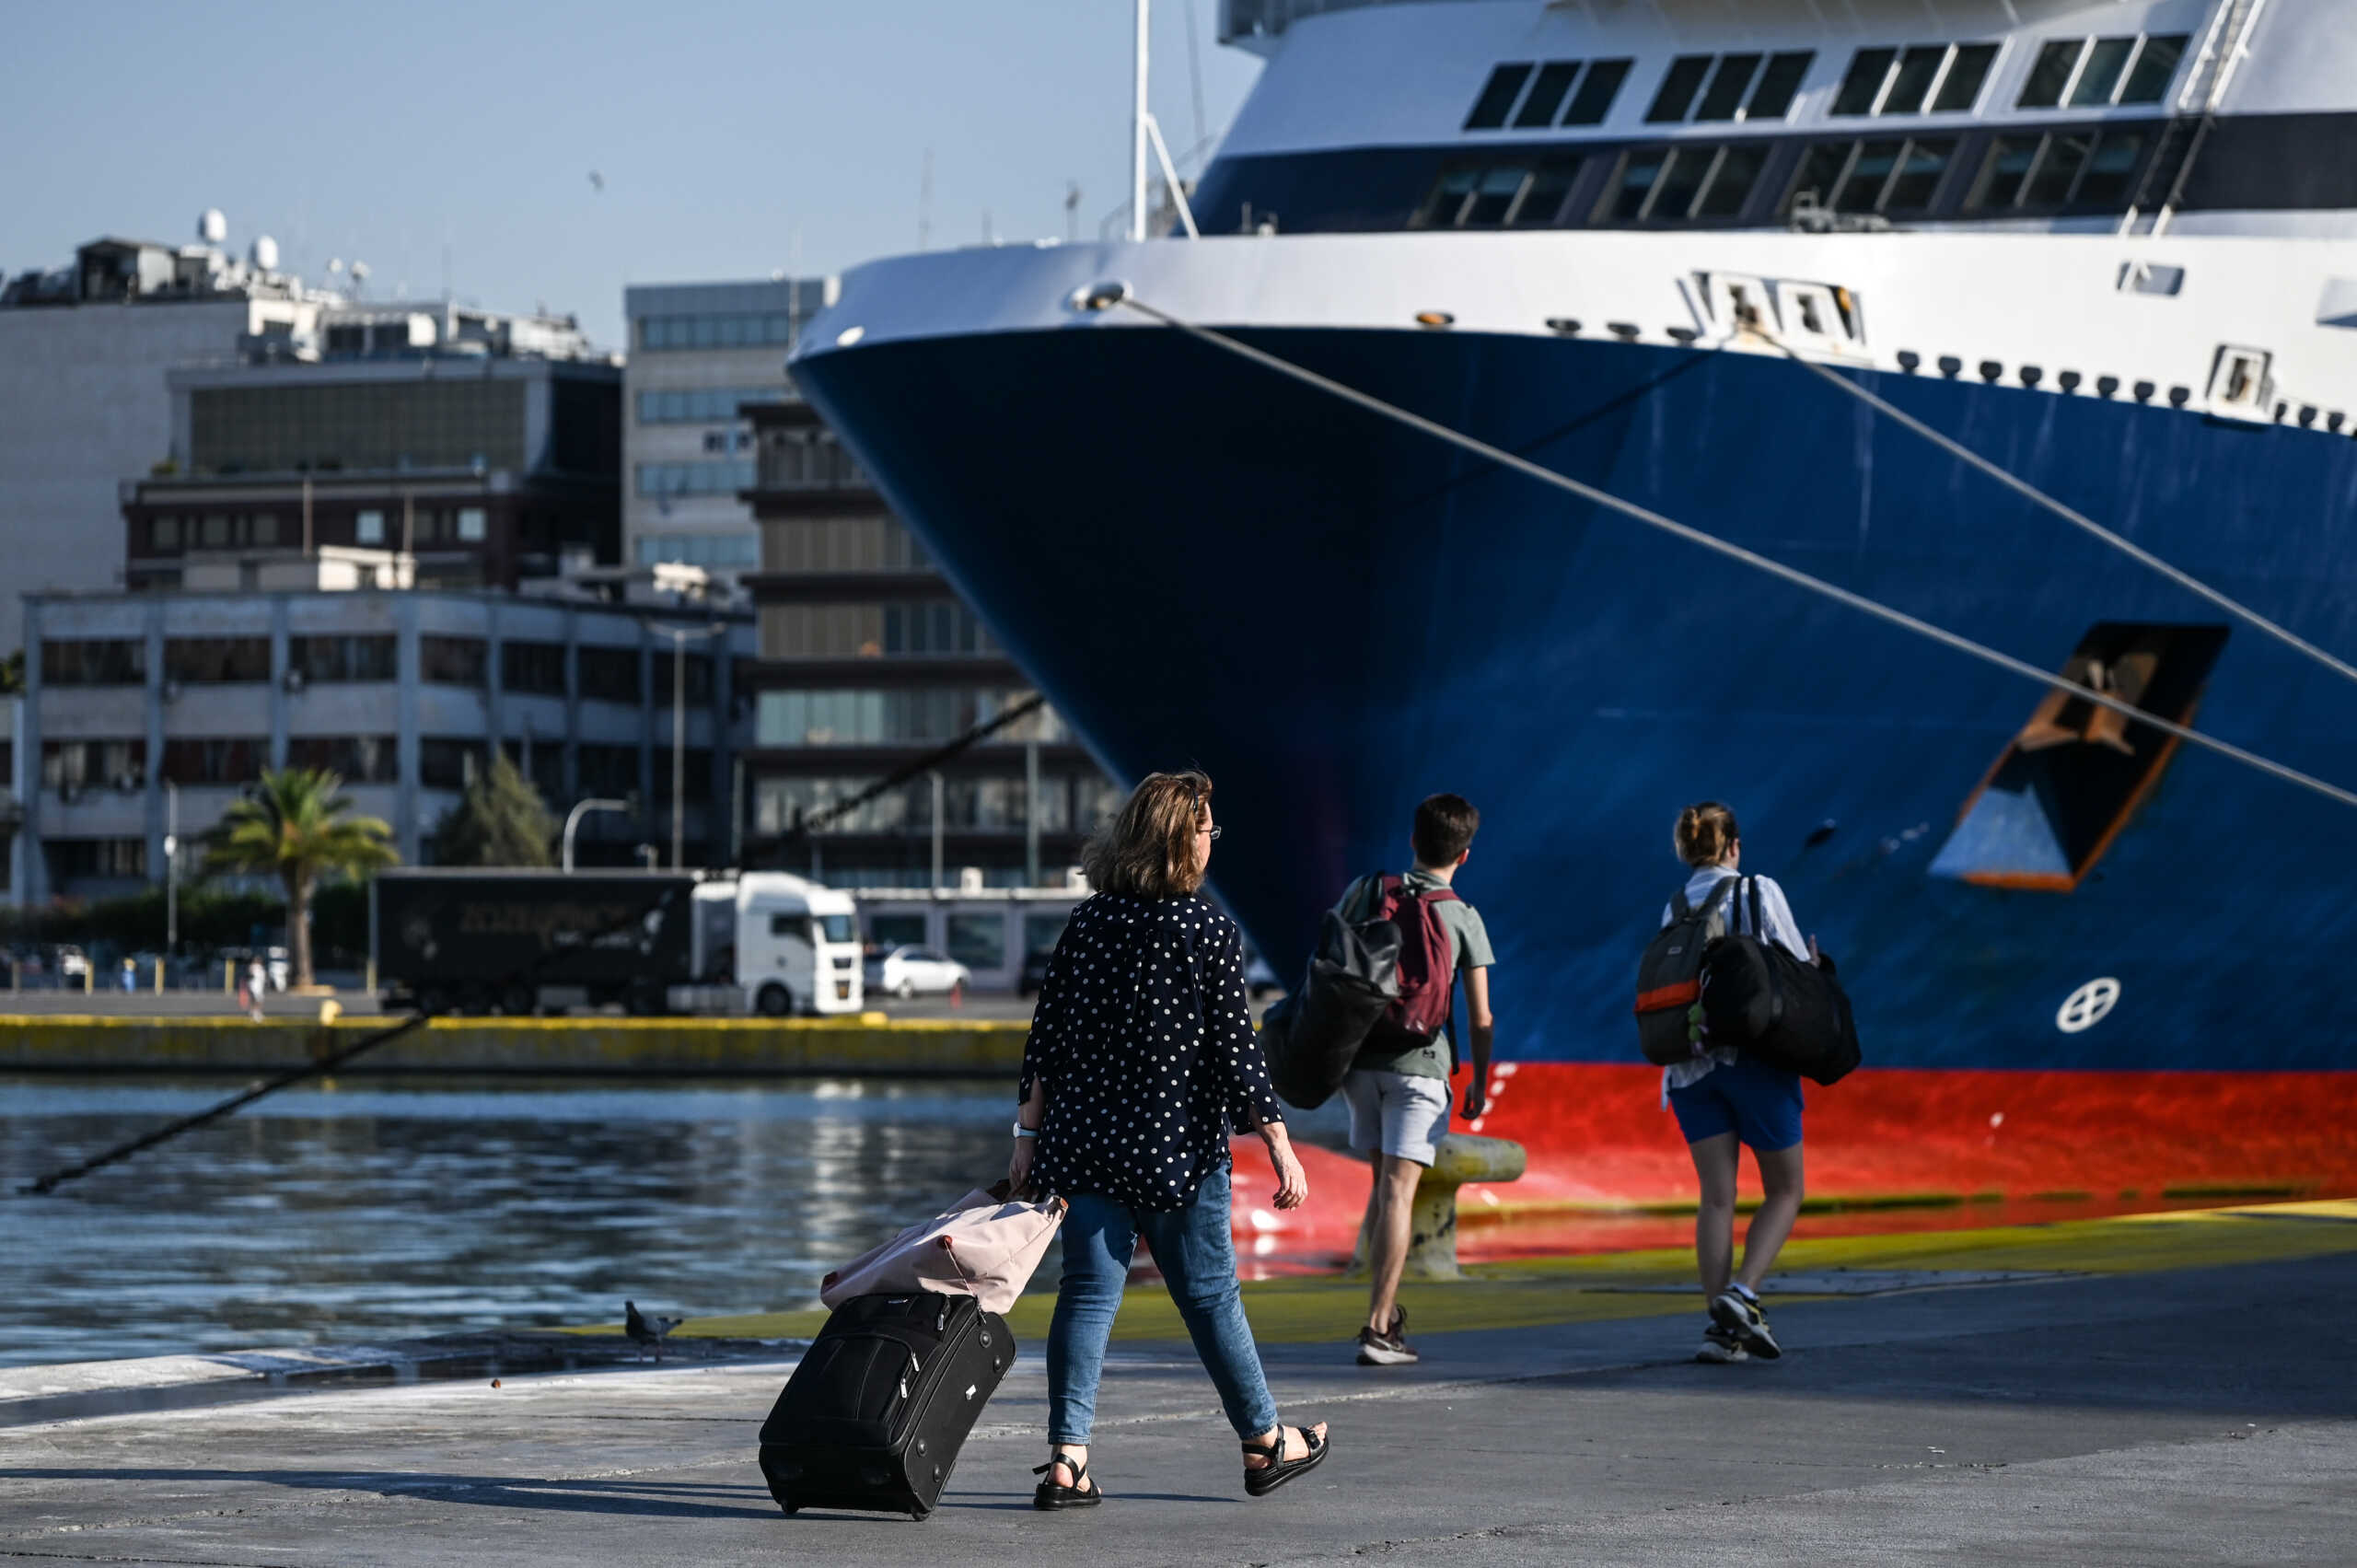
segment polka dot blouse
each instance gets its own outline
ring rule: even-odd
[[[1283,1120],[1247,1006],[1244,947],[1235,923],[1205,900],[1194,896],[1155,900],[1099,892],[1076,907],[1046,970],[1025,1055],[1019,1096],[1027,1100],[1036,1081],[1046,1082],[1045,1112],[1034,1168],[1036,1184],[1059,1193],[1099,1193],[1137,1209],[1167,1211],[1185,1204],[1203,1179],[1227,1166],[1229,1132]]]

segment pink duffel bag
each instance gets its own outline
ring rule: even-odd
[[[1060,1197],[1028,1202],[1007,1199],[1004,1182],[990,1191],[974,1190],[941,1214],[912,1226],[827,1275],[822,1283],[821,1302],[831,1309],[856,1296],[918,1290],[973,1295],[983,1310],[1003,1314],[1013,1306],[1039,1263],[1064,1214],[1066,1204]]]

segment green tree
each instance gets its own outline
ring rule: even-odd
[[[560,829],[535,787],[503,753],[495,754],[488,770],[479,770],[468,783],[460,803],[445,815],[435,830],[435,861],[441,865],[547,867],[555,864],[554,846]]]
[[[322,874],[361,874],[396,862],[399,857],[389,842],[391,829],[379,819],[354,815],[340,775],[328,771],[293,768],[265,772],[251,789],[230,807],[208,837],[207,869],[275,874],[287,892],[287,920],[296,985],[314,983],[308,913],[314,890]]]
[[[0,696],[23,692],[25,680],[25,653],[20,649],[10,653],[0,660]]]

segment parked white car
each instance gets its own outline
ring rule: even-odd
[[[904,999],[920,994],[946,994],[967,985],[971,978],[968,967],[931,948],[901,945],[865,965],[865,986],[870,994],[886,994]]]

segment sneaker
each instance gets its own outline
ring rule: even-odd
[[[1750,1359],[1749,1353],[1739,1338],[1720,1327],[1714,1322],[1705,1329],[1701,1344],[1693,1357],[1699,1363],[1718,1365],[1738,1363]]]
[[[1420,1361],[1420,1353],[1397,1333],[1380,1333],[1370,1328],[1362,1328],[1357,1337],[1357,1364],[1363,1365],[1413,1365]],[[1396,1315],[1393,1321],[1396,1326],[1400,1320]]]
[[[1782,1352],[1758,1303],[1730,1288],[1713,1298],[1709,1307],[1713,1324],[1736,1339],[1751,1356],[1762,1359],[1777,1359]]]

